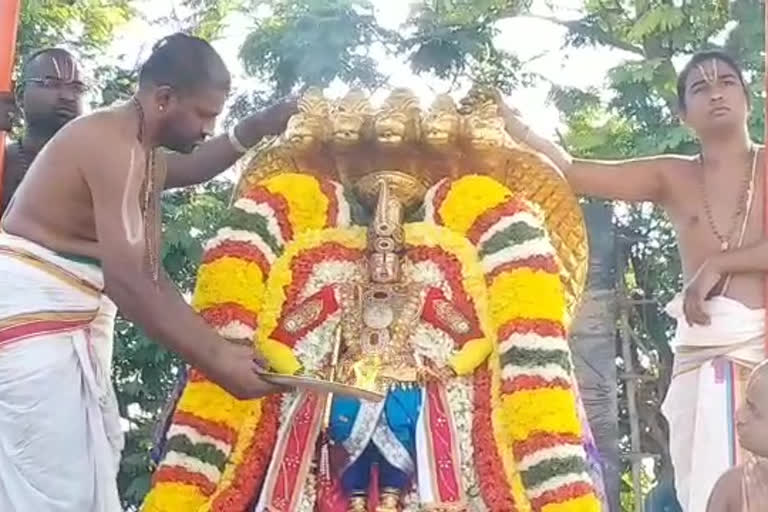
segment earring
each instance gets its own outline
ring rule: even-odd
[[[160,105],[158,107],[161,112],[164,111],[164,106]]]

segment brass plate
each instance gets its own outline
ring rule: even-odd
[[[374,402],[378,402],[384,399],[385,395],[374,391],[370,391],[336,382],[328,381],[311,377],[289,375],[270,372],[257,372],[261,377],[270,382],[279,385],[298,388],[304,390],[319,393],[330,393]]]

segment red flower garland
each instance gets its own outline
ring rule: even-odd
[[[336,226],[338,223],[338,214],[339,208],[336,189],[333,183],[326,179],[319,179],[318,182],[321,190],[327,198],[329,203],[328,204],[326,214],[326,226]]]
[[[253,438],[236,470],[234,479],[229,487],[225,489],[214,499],[211,509],[216,512],[245,512],[252,505],[271,459],[272,449],[276,441],[279,424],[280,406],[282,395],[273,395],[263,399],[261,416],[254,432]]]
[[[502,342],[513,334],[534,334],[545,337],[565,337],[565,330],[563,325],[560,321],[555,321],[535,319],[531,319],[515,318],[500,328],[498,334],[499,341]]]
[[[191,413],[177,410],[174,414],[173,420],[173,424],[192,427],[200,433],[214,438],[229,444],[234,445],[237,438],[237,434],[234,429],[221,423],[208,420],[199,417]]]
[[[256,202],[261,202],[265,203],[273,210],[285,244],[292,239],[294,235],[292,226],[288,217],[289,206],[287,201],[283,196],[271,193],[267,188],[259,185],[248,190],[243,196]]]
[[[501,389],[503,393],[510,393],[528,390],[536,390],[545,387],[552,389],[558,389],[569,390],[571,387],[571,383],[563,378],[548,379],[540,376],[526,375],[521,375],[510,379],[503,379]]]
[[[210,326],[219,328],[225,326],[234,321],[240,322],[254,329],[257,327],[257,314],[236,303],[224,303],[209,307],[199,313]]]
[[[484,501],[490,512],[514,512],[518,510],[514,498],[511,493],[494,435],[492,423],[491,392],[491,375],[486,365],[476,370],[474,378],[475,413],[473,418],[472,439],[475,447],[474,458],[480,490]]]
[[[544,506],[556,503],[560,503],[594,493],[593,485],[583,482],[577,482],[551,491],[547,491],[540,496],[531,500],[531,504],[534,511],[541,511]]]
[[[520,212],[529,212],[530,208],[526,206],[523,202],[513,197],[511,197],[505,201],[481,214],[473,223],[467,232],[467,238],[476,246],[481,236],[503,217],[508,217]]]
[[[527,439],[515,442],[514,448],[514,452],[518,461],[522,460],[525,456],[543,449],[556,446],[569,445],[581,446],[583,440],[578,436],[570,434],[562,434],[543,432],[537,432],[531,434]]]
[[[490,283],[498,274],[520,268],[525,268],[543,271],[547,273],[555,274],[559,274],[559,268],[554,256],[540,255],[536,255],[531,257],[505,263],[494,268],[487,276],[486,281]]]
[[[305,287],[316,265],[320,263],[334,261],[353,261],[360,260],[363,256],[362,250],[352,249],[335,242],[329,242],[312,249],[303,251],[296,255],[291,262],[291,268],[292,276],[291,283],[286,291],[286,298],[283,302],[284,305],[296,303],[297,298]]]
[[[443,179],[435,191],[432,203],[434,206],[434,223],[440,225],[444,225],[443,219],[439,212],[439,210],[453,185],[455,183],[448,179]]]
[[[173,466],[161,465],[152,478],[152,486],[156,485],[161,482],[181,483],[196,486],[204,496],[209,496],[215,492],[216,488],[216,483],[212,482],[202,474],[190,471],[180,466]]]
[[[270,269],[270,265],[263,253],[263,252],[248,242],[232,240],[226,240],[217,246],[205,252],[202,259],[203,265],[224,257],[235,257],[250,263],[254,263],[259,266],[263,276],[267,275]]]

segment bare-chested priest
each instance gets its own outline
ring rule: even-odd
[[[240,398],[258,397],[276,390],[258,377],[251,348],[225,342],[190,308],[159,268],[159,200],[162,189],[204,182],[228,167],[264,135],[281,132],[296,106],[288,101],[242,120],[230,133],[202,142],[209,135],[230,91],[230,75],[224,63],[208,42],[178,33],[159,42],[142,68],[138,92],[128,103],[71,121],[54,136],[35,159],[3,219],[0,234],[0,482],[0,511],[111,512],[121,510],[115,481],[123,438],[109,374],[115,306],[157,340],[206,373],[211,379]],[[160,145],[177,152],[165,155]]]
[[[764,149],[751,142],[746,125],[750,109],[748,90],[739,67],[728,55],[715,51],[696,54],[679,74],[677,86],[680,118],[700,139],[701,153],[696,156],[667,155],[625,161],[605,162],[574,159],[558,146],[531,132],[511,108],[503,107],[509,133],[552,158],[577,193],[609,199],[653,202],[664,208],[676,230],[686,287],[667,307],[667,312],[679,321],[672,345],[676,355],[673,379],[662,409],[670,424],[670,443],[679,501],[685,512],[703,512],[711,489],[720,475],[738,462],[733,424],[734,404],[750,370],[764,358],[764,273],[768,268],[768,243],[763,231],[764,191]]]

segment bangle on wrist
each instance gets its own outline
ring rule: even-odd
[[[241,154],[244,154],[248,152],[249,148],[244,145],[237,136],[235,131],[236,125],[233,125],[227,132],[229,142],[236,151]]]

